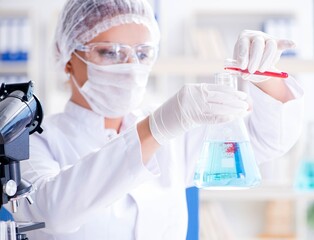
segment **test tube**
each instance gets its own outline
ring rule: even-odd
[[[227,70],[235,71],[243,73],[251,74],[252,73],[249,73],[248,69],[241,69],[241,68],[237,66],[237,64],[236,60],[231,59],[227,59],[225,62],[225,66],[224,69]],[[267,76],[271,77],[282,78],[287,78],[289,73],[283,72],[267,71],[263,72],[257,71],[253,73],[255,75]]]

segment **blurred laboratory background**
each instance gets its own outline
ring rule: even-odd
[[[212,191],[200,190],[196,198],[199,208],[191,212],[190,234],[197,233],[189,238],[193,240],[264,239],[296,239],[301,240],[314,239],[314,112],[313,108],[314,98],[314,8],[312,0],[289,0],[281,1],[265,0],[261,1],[243,0],[199,0],[195,1],[185,0],[176,1],[162,0],[150,0],[155,12],[161,31],[160,55],[151,75],[145,102],[151,105],[158,105],[178,90],[184,83],[210,81],[214,73],[223,71],[224,59],[232,57],[233,46],[240,31],[244,29],[261,30],[278,37],[291,39],[296,42],[296,49],[285,52],[277,68],[294,76],[305,89],[305,107],[303,133],[296,145],[284,156],[273,163],[268,163],[267,170],[271,167],[272,171],[263,171],[266,166],[261,166],[264,178],[261,186],[250,190],[232,191]],[[54,31],[59,11],[66,0],[0,0],[0,82],[23,82],[31,80],[35,82],[35,94],[41,99],[46,115],[60,111],[69,97],[66,75],[55,66],[52,55]]]

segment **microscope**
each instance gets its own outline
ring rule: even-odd
[[[31,205],[33,202],[30,195],[34,190],[32,184],[22,178],[20,170],[20,161],[27,160],[29,157],[29,135],[35,132],[42,133],[41,123],[43,118],[43,111],[40,103],[38,99],[33,93],[33,84],[31,81],[24,83],[2,84],[0,88],[0,186],[0,192],[1,196],[0,201],[1,207],[11,201],[13,213],[17,211],[18,201],[22,199],[27,200]],[[45,223],[16,223],[15,227],[16,239],[21,240],[27,240],[25,232],[45,227]]]

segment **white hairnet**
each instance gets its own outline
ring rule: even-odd
[[[123,24],[134,23],[145,25],[151,33],[153,41],[159,42],[160,36],[159,28],[152,9],[148,2],[145,0],[68,0],[65,5],[59,19],[57,26],[55,38],[55,52],[58,65],[64,68],[66,64],[70,59],[72,53],[78,45],[88,42],[101,33],[106,31],[115,26],[118,26]]]

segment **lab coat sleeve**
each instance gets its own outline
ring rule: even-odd
[[[301,133],[303,118],[303,105],[304,107],[303,91],[296,81],[291,77],[286,80],[286,83],[296,98],[285,103],[280,102],[263,92],[253,84],[249,83],[249,93],[253,101],[253,112],[245,119],[251,142],[255,155],[257,163],[259,164],[279,158],[284,154],[295,144]]]
[[[98,151],[90,154],[68,168],[61,170],[57,162],[53,158],[47,143],[40,136],[35,138],[32,150],[33,154],[31,159],[23,162],[23,176],[37,186],[37,189],[33,195],[34,204],[30,206],[22,200],[16,217],[20,220],[44,221],[47,224],[45,230],[53,234],[60,233],[72,232],[76,230],[87,221],[93,218],[94,214],[99,214],[107,207],[144,181],[152,179],[159,175],[157,167],[151,167],[156,171],[150,171],[143,165],[142,160],[140,144],[136,128],[133,128],[124,134],[115,138]]]
[[[186,132],[185,141],[185,145],[184,149],[185,153],[185,161],[186,169],[185,173],[186,179],[186,187],[191,187],[194,185],[193,180],[194,176],[195,166],[200,157],[202,148],[203,147],[203,143],[205,139],[206,131],[207,130],[206,126],[200,126],[187,133]]]

